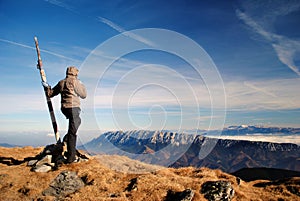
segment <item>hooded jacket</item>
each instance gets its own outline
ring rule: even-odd
[[[66,74],[66,78],[58,82],[58,83],[53,89],[49,88],[48,87],[47,94],[49,97],[53,97],[59,94],[61,94],[61,108],[69,108],[80,107],[80,98],[84,99],[87,95],[86,89],[82,82],[77,78],[79,72],[77,68],[72,66],[67,68]]]

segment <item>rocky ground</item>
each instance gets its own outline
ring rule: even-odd
[[[45,173],[32,172],[26,162],[22,163],[22,160],[27,157],[33,157],[41,152],[43,148],[24,147],[22,148],[6,148],[0,147],[0,200],[77,200],[112,200],[116,201],[135,200],[212,200],[218,198],[215,196],[223,196],[222,200],[272,200],[276,201],[289,200],[293,201],[300,200],[300,178],[295,178],[277,181],[268,181],[258,180],[250,182],[246,182],[219,170],[213,170],[206,168],[195,168],[191,167],[175,169],[176,168],[159,168],[131,160],[124,157],[116,156],[101,156],[100,158],[92,157],[89,161],[71,164],[67,165],[63,165],[56,170]],[[123,171],[112,170],[114,166]],[[219,195],[212,194],[219,189]]]

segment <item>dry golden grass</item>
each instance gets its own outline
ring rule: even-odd
[[[86,162],[64,165],[57,170],[46,173],[39,173],[31,172],[29,167],[25,163],[18,165],[8,165],[0,163],[0,200],[55,200],[55,198],[50,196],[43,196],[42,192],[48,187],[50,183],[61,171],[66,170],[74,171],[89,184],[84,187],[77,192],[66,197],[65,200],[92,200],[101,200],[124,201],[131,200],[135,201],[144,200],[155,201],[164,200],[168,190],[182,191],[188,188],[192,189],[195,193],[194,200],[206,200],[200,192],[201,185],[207,181],[225,180],[230,181],[235,191],[233,200],[238,201],[250,200],[257,201],[300,200],[300,197],[289,192],[284,185],[274,186],[269,186],[264,188],[253,187],[253,185],[262,181],[245,182],[243,181],[238,185],[236,177],[225,173],[219,170],[213,170],[206,168],[195,168],[189,167],[176,169],[172,168],[161,168],[157,170],[157,166],[153,167],[156,171],[151,170],[151,165],[143,164],[124,157],[116,156],[103,156],[98,159],[94,157]],[[34,148],[30,147],[18,148],[4,148],[0,147],[0,157],[11,157],[17,160],[21,160],[26,157],[31,157],[41,152],[43,148]],[[124,170],[136,170],[134,169],[150,170],[140,174],[120,172],[112,169],[113,165]],[[137,178],[137,188],[130,191],[125,191],[132,178]],[[122,165],[127,167],[122,169]]]

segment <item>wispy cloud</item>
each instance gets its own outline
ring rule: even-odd
[[[156,46],[155,45],[154,43],[141,36],[138,35],[130,32],[130,31],[128,32],[123,28],[117,24],[107,19],[102,17],[98,17],[97,20],[109,26],[120,33],[133,39],[143,43],[152,47]]]
[[[113,82],[105,87],[100,82],[100,88],[98,88],[97,96],[103,95],[107,98],[102,98],[98,97],[99,104],[109,105],[110,102],[114,100],[117,105],[127,106],[129,104],[139,107],[142,106],[150,106],[153,104],[168,105],[168,106],[181,104],[184,106],[185,104],[189,105],[190,103],[195,102],[196,97],[192,87],[187,80],[175,71],[166,67],[154,65],[143,65],[126,72],[121,69],[117,68],[108,71],[104,78]],[[201,90],[205,91],[206,89],[204,85],[202,86],[197,85],[197,91]],[[209,100],[204,103],[210,104]],[[208,94],[207,92],[205,98]]]
[[[267,40],[271,42],[275,40],[276,35],[272,34],[273,33],[268,32],[265,30],[255,21],[249,16],[245,13],[240,11],[241,10],[236,10],[236,13],[239,19],[243,20],[245,24],[246,24],[254,30],[252,31],[254,31],[262,36]]]
[[[280,61],[285,64],[292,70],[300,76],[300,70],[298,66],[294,63],[294,59],[298,53],[299,55],[300,53],[300,41],[295,41],[287,39],[282,39],[284,40],[280,40],[278,44],[275,43],[273,44],[272,45],[274,49],[277,53],[277,55]]]
[[[211,108],[211,98],[215,98],[216,100],[214,107],[218,108],[222,106],[222,100],[221,93],[218,97],[210,97],[210,93],[202,80],[192,80],[181,76],[175,72],[166,68],[155,66],[148,66],[148,68],[138,68],[126,74],[129,69],[113,68],[108,70],[107,74],[103,76],[112,83],[105,85],[100,83],[95,95],[95,103],[97,107],[112,107],[112,101],[118,106],[123,108],[129,105],[133,107],[148,107],[154,104],[173,106],[179,106],[179,100],[182,107],[192,107],[197,99],[199,102],[199,106],[203,108]],[[226,94],[229,110],[250,111],[255,111],[263,109],[271,110],[288,109],[295,109],[300,108],[300,92],[298,89],[300,79],[278,79],[272,80],[257,81],[253,80],[245,81],[235,81],[225,82]],[[221,87],[217,86],[209,86],[215,90]],[[132,66],[129,59],[128,60],[127,67]],[[123,66],[127,64],[124,62]],[[145,85],[147,83],[150,85]]]
[[[244,85],[253,89],[259,92],[263,92],[261,93],[266,94],[272,97],[276,98],[278,97],[274,94],[261,87],[256,86],[249,82],[244,82]]]
[[[300,67],[296,65],[294,61],[296,57],[300,52],[300,41],[291,39],[282,35],[275,34],[272,30],[273,24],[277,16],[281,16],[286,15],[300,8],[300,3],[292,2],[285,3],[284,0],[280,3],[285,5],[279,5],[275,7],[272,5],[265,5],[265,3],[263,7],[270,10],[261,11],[260,17],[256,21],[254,17],[255,12],[259,12],[259,6],[260,5],[255,5],[255,9],[251,9],[251,6],[247,4],[244,9],[247,11],[243,12],[237,8],[236,13],[237,17],[243,21],[247,25],[256,33],[263,37],[265,41],[271,44],[276,53],[279,60],[293,71],[300,76]],[[268,20],[262,20],[265,18],[272,18]]]
[[[152,47],[156,45],[155,44],[147,39],[143,37],[136,34],[134,34],[129,31],[127,32],[124,28],[117,24],[106,18],[102,17],[98,16],[100,17],[96,17],[96,20],[107,25],[112,28],[118,32],[135,40],[150,46]],[[49,3],[63,8],[79,15],[81,15],[80,12],[71,6],[67,4],[57,0],[44,0]]]
[[[3,39],[0,38],[0,41],[3,42],[13,45],[19,46],[25,48],[31,49],[33,50],[37,49],[35,47],[24,44],[9,40]],[[62,55],[54,52],[43,49],[40,49],[40,51],[45,53],[50,54],[57,57],[69,60],[78,62],[78,60]]]
[[[109,26],[115,30],[121,33],[127,31],[118,25],[107,19],[102,17],[98,17],[97,19],[99,19],[97,20]]]
[[[221,93],[214,93],[216,97],[210,97],[210,94],[203,80],[183,76],[180,69],[188,70],[182,66],[173,66],[169,69],[167,66],[151,65],[141,61],[125,58],[120,59],[112,65],[101,75],[94,73],[90,75],[91,72],[97,72],[99,65],[105,61],[105,55],[98,54],[99,58],[92,61],[88,64],[88,70],[83,67],[81,73],[88,71],[89,75],[81,74],[87,80],[95,83],[93,86],[97,85],[95,93],[90,95],[95,97],[94,98],[96,108],[111,108],[113,100],[115,105],[121,108],[126,108],[130,103],[130,107],[148,107],[154,104],[159,104],[165,106],[178,106],[177,98],[181,102],[183,107],[191,107],[197,99],[199,102],[199,107],[206,108],[211,108],[211,98],[215,99],[214,109],[220,108],[225,103],[219,102],[225,100]],[[300,99],[300,94],[298,88],[300,79],[278,79],[274,80],[265,80],[261,81],[253,80],[241,80],[224,82],[229,110],[246,111],[268,110],[291,109],[295,109],[300,108],[300,102],[296,100]],[[217,83],[214,85],[209,85],[210,89],[217,91],[223,89]]]
[[[30,46],[16,42],[4,39],[0,39],[0,41],[14,45],[15,45],[26,48],[30,49],[34,49],[35,51],[35,47]]]
[[[70,11],[75,13],[79,14],[73,7],[60,1],[56,0],[43,0],[45,1],[56,6],[58,6]]]
[[[0,114],[2,115],[26,112],[27,111],[47,111],[47,108],[45,104],[45,99],[43,93],[38,93],[42,91],[35,90],[30,93],[24,94],[17,93],[19,94],[4,94],[6,95],[1,98],[0,110]],[[54,108],[56,108],[59,110],[60,106],[59,99],[55,99],[51,102],[53,102]],[[21,102],[19,101],[22,100]]]
[[[252,111],[265,109],[270,110],[295,109],[300,108],[299,97],[300,99],[300,92],[298,89],[300,79],[276,79],[278,80],[250,81],[245,82],[235,81],[225,83],[226,91],[227,91],[228,105],[228,110],[248,111]]]

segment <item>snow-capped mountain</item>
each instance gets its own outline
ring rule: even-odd
[[[256,133],[267,134],[300,134],[300,128],[281,127],[273,127],[257,126],[245,125],[242,125],[238,126],[230,126],[226,128],[223,129],[222,134],[223,135],[233,135],[252,134]]]
[[[141,161],[153,164],[168,166],[174,162],[184,154],[188,149],[193,142],[196,136],[188,134],[181,134],[168,131],[151,131],[137,130],[135,131],[128,131],[124,132],[120,131],[112,132],[108,132],[101,135],[83,146],[84,149],[91,153],[102,154],[112,154],[125,155],[133,159],[137,159]]]
[[[188,166],[193,166],[200,167],[204,166],[212,168],[216,168],[221,169],[227,172],[233,172],[243,168],[264,167],[285,169],[299,171],[300,169],[300,146],[290,143],[277,143],[253,141],[235,140],[218,140],[218,141],[214,148],[207,157],[203,159],[199,159],[198,155],[202,145],[200,141],[193,143],[187,152],[179,159],[175,163],[171,165],[175,167]]]
[[[211,168],[218,168],[228,172],[233,172],[246,167],[262,167],[286,169],[300,171],[300,146],[290,143],[278,143],[238,140],[214,139],[200,135],[196,135],[166,131],[148,131],[139,130],[135,131],[128,131],[124,132],[120,131],[112,132],[108,132],[103,134],[83,146],[89,153],[99,154],[103,153],[108,154],[112,154],[125,155],[131,158],[140,160],[148,163],[174,167],[189,166],[201,167],[204,166]],[[227,128],[227,130],[234,131],[242,129],[257,129],[261,132],[264,128],[244,126],[235,128]],[[276,129],[287,132],[296,132],[292,129]],[[206,151],[208,155],[204,157],[200,157],[202,151]],[[269,128],[269,131],[274,131],[276,128]]]
[[[121,147],[128,148],[132,145],[141,146],[146,146],[146,145],[151,147],[159,145],[163,146],[171,144],[175,146],[183,145],[192,143],[195,137],[195,136],[188,134],[181,134],[168,131],[157,131],[137,130],[132,131],[128,131],[124,132],[122,131],[108,132],[101,135],[85,145],[87,147],[91,148],[95,147],[108,146],[103,144],[105,141],[109,142],[115,146]],[[139,153],[136,150],[135,153]]]

